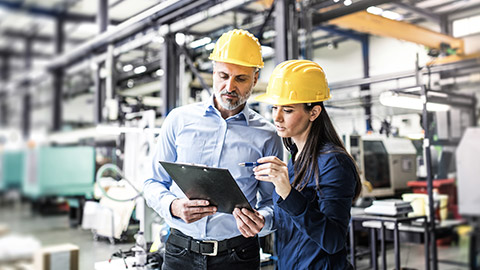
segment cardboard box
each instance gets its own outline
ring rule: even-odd
[[[79,270],[79,250],[78,246],[71,244],[63,244],[57,245],[44,247],[37,251],[34,256],[34,270]]]

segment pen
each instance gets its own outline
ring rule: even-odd
[[[240,163],[237,165],[247,167],[252,167],[257,166],[262,164],[263,163],[253,162],[243,162],[245,163]]]

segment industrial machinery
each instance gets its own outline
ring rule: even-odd
[[[24,177],[24,166],[25,152],[22,150],[7,150],[0,154],[0,191],[8,190],[14,188],[20,188]]]
[[[480,216],[480,194],[476,188],[471,188],[478,186],[478,178],[480,174],[480,166],[478,166],[478,154],[480,151],[480,145],[478,141],[480,137],[480,127],[469,127],[466,131],[456,151],[457,178],[458,194],[458,200],[459,214],[467,216]]]
[[[410,139],[369,135],[365,136],[353,135],[343,137],[347,150],[357,162],[361,177],[363,182],[368,182],[371,189],[365,187],[362,191],[362,196],[374,196],[378,197],[394,195],[397,190],[407,189],[407,182],[416,179],[416,150]]]
[[[85,146],[77,146],[57,147],[41,146],[28,152],[26,158],[26,164],[27,168],[22,187],[22,191],[25,196],[31,199],[37,199],[41,197],[54,196],[80,196],[91,197],[93,193],[93,187],[95,171],[95,152],[93,147]]]
[[[480,172],[480,168],[478,165],[478,154],[480,150],[480,145],[478,142],[478,138],[480,138],[480,127],[469,127],[464,134],[456,151],[457,180],[458,204],[458,209],[463,218],[467,219],[472,227],[472,231],[470,232],[469,255],[469,265],[470,269],[478,269],[478,257],[480,253],[478,249],[480,241],[480,209],[478,206],[480,203],[480,195],[477,189],[476,189]]]

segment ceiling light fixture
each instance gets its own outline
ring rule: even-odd
[[[205,44],[205,49],[209,51],[214,49],[215,43],[210,43],[206,45]]]
[[[380,103],[385,106],[403,108],[408,109],[419,110],[423,110],[423,102],[419,95],[409,94],[393,91],[386,91],[380,94],[379,99]],[[445,104],[435,103],[431,102],[427,102],[427,111],[448,111],[450,108],[450,106]]]
[[[193,49],[204,46],[205,45],[210,43],[211,42],[211,38],[207,37],[206,37],[190,42],[189,47]]]
[[[156,75],[159,76],[163,76],[165,72],[164,71],[163,69],[159,69],[156,71]]]
[[[140,74],[146,71],[147,70],[146,66],[139,66],[135,68],[134,71],[135,74]]]
[[[381,15],[383,11],[383,9],[375,6],[371,6],[366,9],[367,12],[375,15]]]
[[[123,65],[123,70],[124,72],[128,72],[132,70],[133,70],[133,65],[129,64],[128,64],[124,66]]]
[[[398,21],[403,19],[403,16],[398,13],[392,11],[386,10],[382,12],[381,16],[382,16],[389,19],[393,20],[397,20]]]

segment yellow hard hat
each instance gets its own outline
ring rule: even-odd
[[[209,57],[210,60],[234,64],[251,67],[263,68],[264,64],[262,59],[261,46],[257,38],[248,31],[240,29],[235,29],[229,31],[221,36],[216,43],[213,51]]]
[[[331,98],[330,92],[324,71],[317,63],[306,60],[288,60],[276,66],[271,76],[267,87],[266,94],[261,95],[256,97],[255,100],[275,105],[282,105],[302,103],[312,103],[324,101]]]

